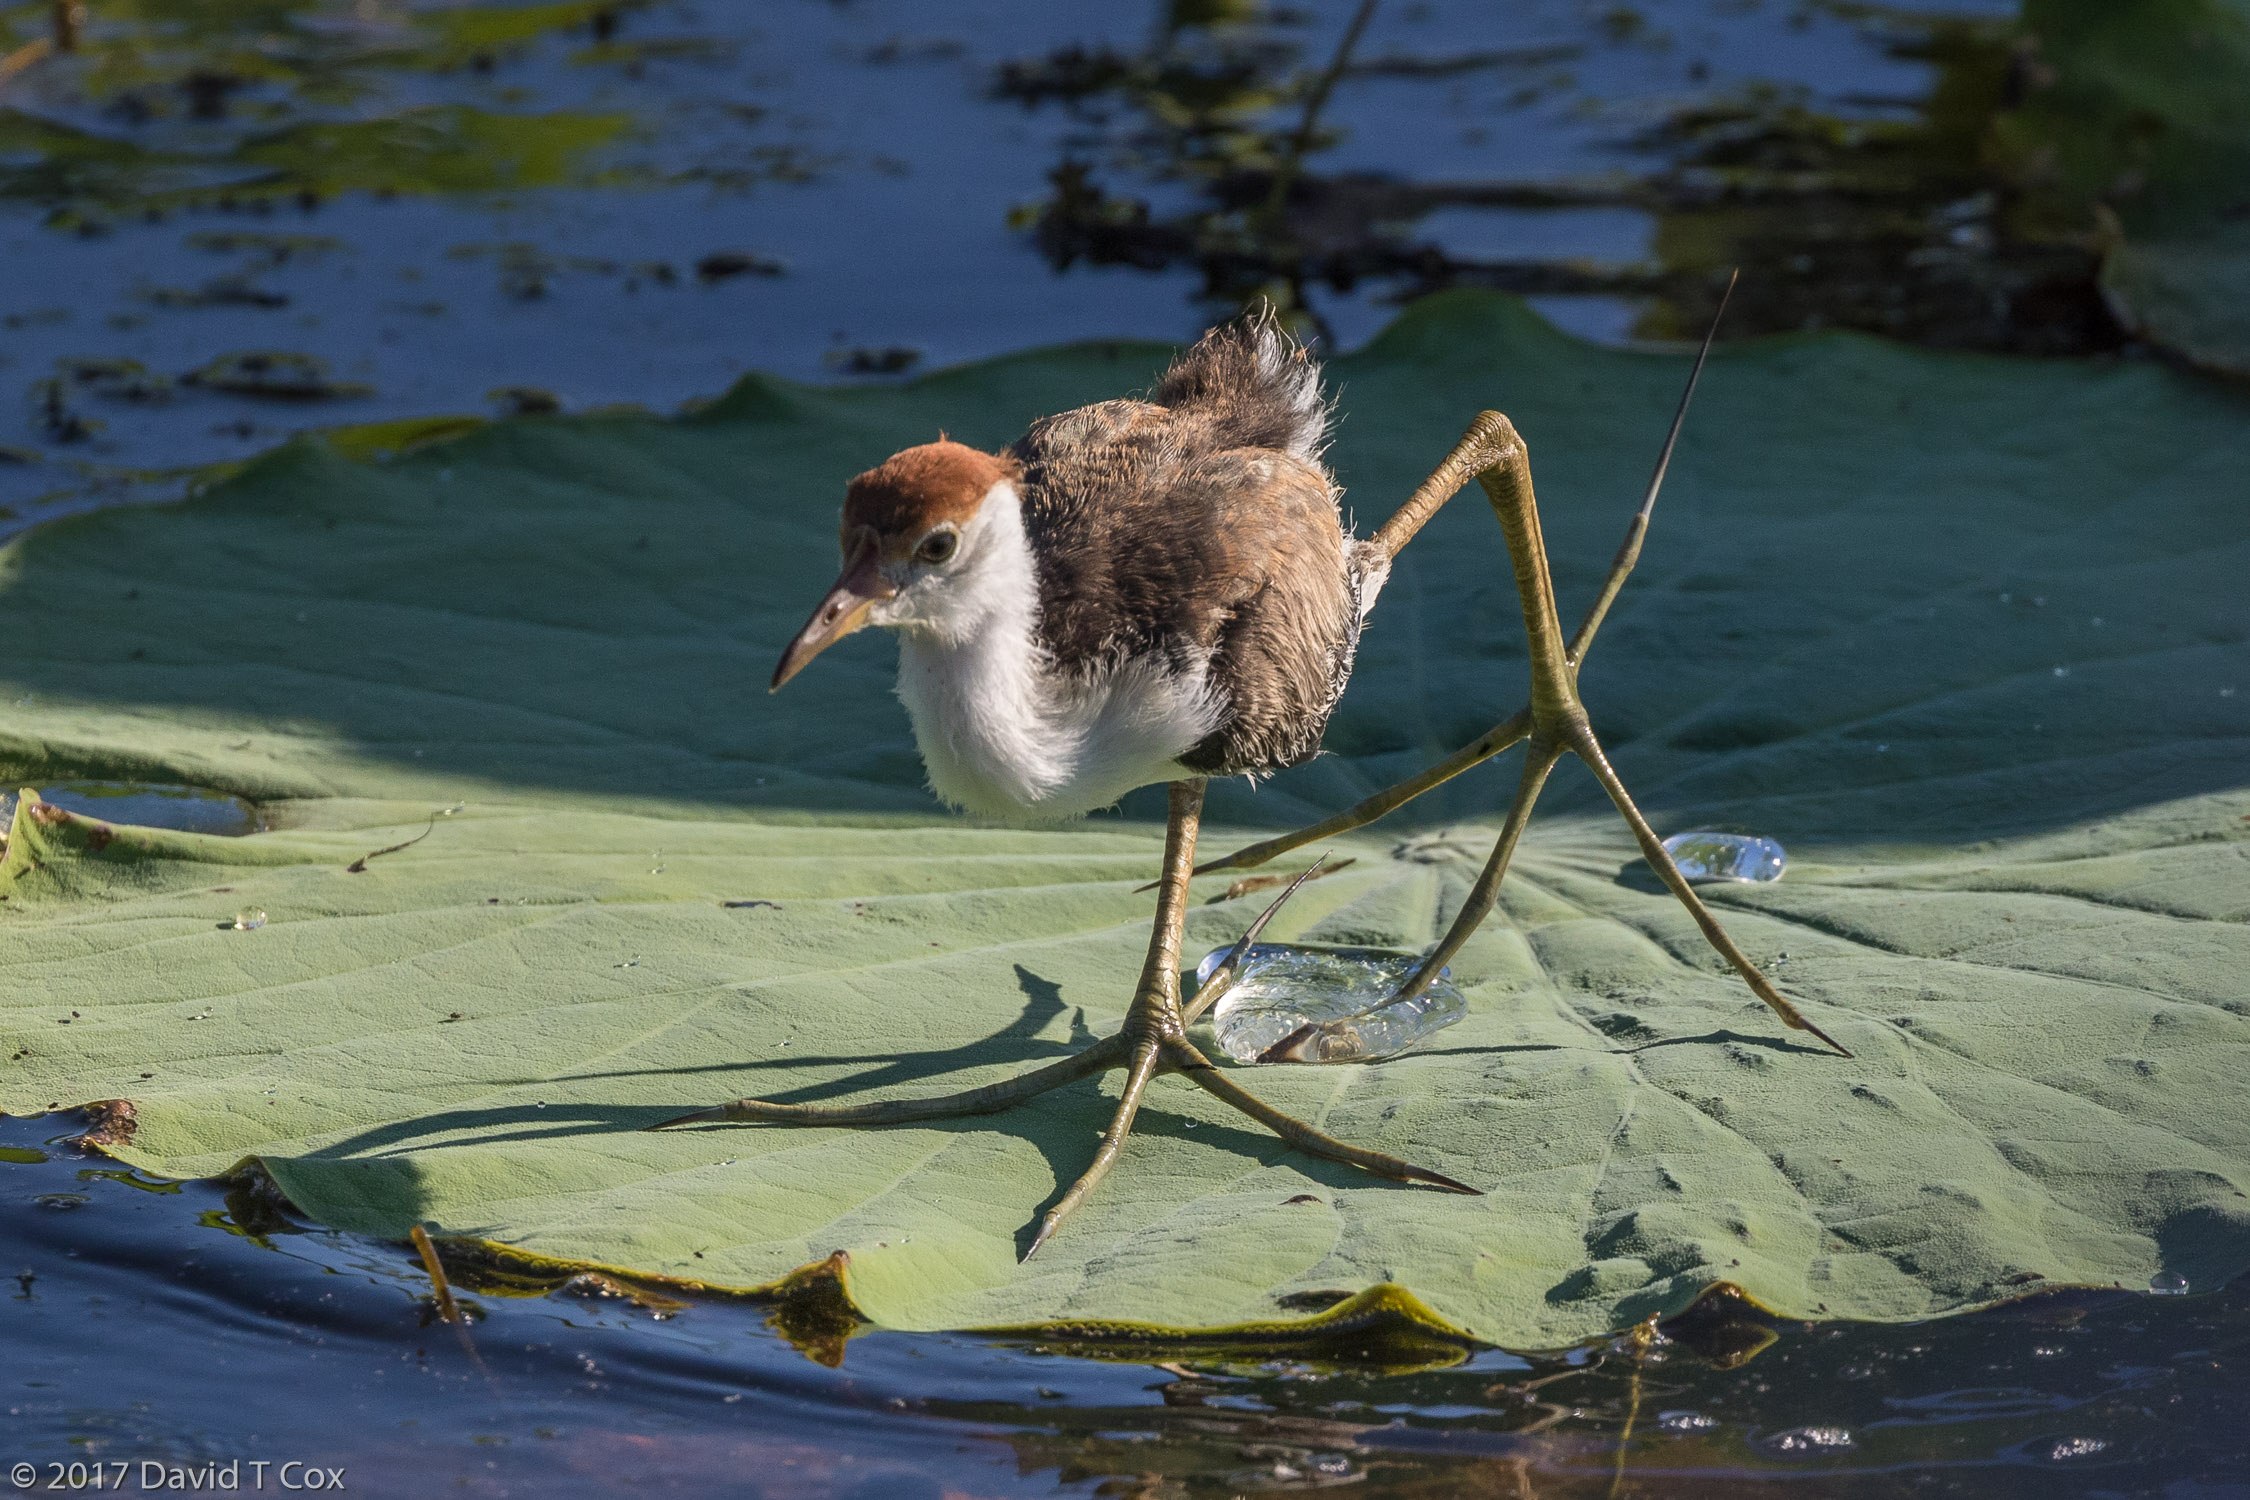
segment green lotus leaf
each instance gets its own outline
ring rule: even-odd
[[[948,817],[928,800],[881,636],[855,637],[774,698],[769,665],[831,574],[842,478],[939,428],[992,445],[1053,410],[1145,383],[1166,351],[1110,344],[1031,353],[880,389],[812,390],[754,378],[701,415],[504,422],[380,465],[302,440],[176,508],[115,510],[46,526],[0,552],[0,767],[17,787],[88,778],[201,786],[256,800],[269,830],[239,839],[109,825],[24,797],[0,881],[0,1109],[26,1113],[125,1098],[138,1130],[112,1149],[152,1172],[211,1175],[256,1157],[310,1215],[381,1236],[414,1226],[650,1276],[753,1289],[846,1250],[852,1299],[876,1323],[907,1328],[1271,1329],[1344,1292],[1509,1346],[1555,1345],[1681,1307],[1722,1281],[1791,1316],[1916,1319],[2063,1283],[2211,1285],[2250,1266],[2250,651],[2245,650],[2250,405],[2239,390],[2150,363],[2007,362],[1828,334],[1724,349],[1714,359],[1643,561],[1582,676],[1596,728],[1662,830],[1731,825],[1779,838],[1793,857],[1780,883],[1711,888],[1729,929],[1856,1057],[1828,1056],[1777,1027],[1646,873],[1589,776],[1559,772],[1493,919],[1454,963],[1471,1014],[1416,1053],[1374,1066],[1240,1070],[1275,1105],[1484,1187],[1474,1199],[1387,1184],[1297,1155],[1178,1080],[1159,1080],[1121,1164],[1038,1258],[1018,1263],[1028,1224],[1089,1157],[1118,1080],[1063,1089],[1009,1115],[881,1131],[636,1128],[725,1098],[913,1094],[1002,1077],[1116,1025],[1146,940],[1161,793],[1074,828],[1019,831]],[[1497,297],[1430,298],[1333,370],[1344,417],[1334,455],[1363,530],[1384,516],[1483,405],[1509,410],[1529,442],[1567,614],[1589,599],[1638,493],[1686,362],[1578,344]],[[1386,589],[1324,758],[1262,784],[1215,787],[1207,851],[1345,805],[1473,737],[1522,701],[1522,629],[1496,527],[1472,493],[1437,518]],[[1334,848],[1358,863],[1305,887],[1275,925],[1282,938],[1415,949],[1441,932],[1483,857],[1514,774],[1504,760]],[[1190,954],[1238,935],[1265,895],[1227,897],[1225,876],[1199,883]]]
[[[2218,226],[2206,232],[2130,240],[2113,249],[2102,266],[2102,284],[2107,295],[2142,336],[2174,350],[2201,367],[2232,375],[2250,375],[2250,219]]]
[[[2130,8],[2095,0],[2026,0],[2022,19],[2035,87],[2021,106],[1999,115],[1989,149],[2018,191],[2078,229],[2096,204],[2111,217],[2101,287],[2123,321],[2140,335],[2212,370],[2250,375],[2250,316],[2242,311],[2250,240],[2243,228],[2250,174],[2250,0],[2150,0]]]

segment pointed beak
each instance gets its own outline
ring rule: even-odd
[[[880,573],[878,541],[872,530],[863,528],[837,581],[784,652],[774,672],[769,691],[777,691],[826,647],[864,627],[873,604],[895,596],[898,590]]]

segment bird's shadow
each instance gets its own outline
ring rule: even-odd
[[[1083,1008],[1066,1005],[1059,985],[1019,964],[1014,965],[1017,984],[1026,999],[1017,1017],[985,1037],[948,1047],[886,1053],[859,1052],[846,1055],[796,1051],[774,1057],[693,1065],[562,1074],[552,1081],[735,1073],[867,1065],[864,1070],[842,1077],[756,1096],[776,1102],[807,1103],[924,1080],[975,1067],[1008,1062],[1042,1062],[1072,1055],[1099,1038],[1086,1024]],[[1039,1034],[1068,1011],[1070,1035],[1064,1040],[1043,1039]]]
[[[1661,1048],[1687,1045],[1732,1043],[1771,1051],[1834,1059],[1836,1054],[1819,1045],[1797,1041],[1785,1036],[1742,1033],[1726,1028],[1693,1035],[1663,1037],[1617,1050],[1623,1053],[1634,1054]]]
[[[1637,856],[1620,865],[1613,878],[1615,883],[1640,892],[1658,895],[1670,894],[1669,889],[1644,858]]]
[[[681,1076],[866,1065],[862,1071],[840,1078],[757,1096],[778,1102],[805,1103],[919,1082],[989,1065],[1012,1062],[1037,1063],[1072,1055],[1099,1039],[1086,1025],[1083,1009],[1065,1005],[1059,985],[1017,963],[1014,971],[1025,1001],[1019,1015],[985,1037],[947,1047],[887,1053],[825,1054],[811,1051],[761,1059],[656,1068],[608,1070],[499,1081],[501,1086],[563,1085],[590,1080]],[[516,1142],[619,1130],[639,1130],[724,1101],[706,1096],[668,1105],[623,1105],[549,1102],[439,1111],[371,1128],[310,1153],[327,1159],[408,1152],[437,1135],[452,1137],[445,1144]],[[1067,1012],[1070,1016],[1067,1040],[1042,1039],[1039,1034]]]
[[[1015,973],[1026,1002],[1017,1017],[982,1039],[945,1048],[845,1057],[811,1054],[750,1062],[563,1075],[517,1081],[524,1086],[587,1079],[706,1074],[745,1070],[873,1063],[859,1073],[771,1097],[797,1103],[941,1078],[966,1069],[1007,1062],[1035,1063],[1075,1053],[1099,1039],[1085,1026],[1083,1010],[1066,1006],[1059,985],[1018,964]],[[361,1131],[306,1154],[320,1160],[401,1160],[433,1146],[512,1144],[644,1130],[718,1101],[701,1099],[669,1106],[547,1101],[439,1111]],[[1094,1132],[1115,1112],[1115,1099],[1102,1092],[1098,1075],[1067,1084],[994,1114],[912,1122],[913,1128],[956,1134],[1008,1129],[1043,1153],[1057,1186],[1037,1210],[1042,1214],[1092,1161]],[[1136,1117],[1135,1135],[1167,1138],[1271,1165],[1287,1157],[1300,1173],[1325,1187],[1370,1186],[1409,1188],[1304,1154],[1264,1131],[1189,1116],[1166,1108],[1154,1092]],[[1069,1040],[1041,1040],[1038,1034],[1066,1011],[1071,1015]],[[792,1128],[714,1122],[678,1133]],[[1018,1258],[1027,1253],[1037,1235],[1037,1214],[1017,1232]],[[1158,1079],[1151,1091],[1181,1084],[1179,1080]]]

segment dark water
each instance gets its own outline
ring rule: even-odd
[[[1186,337],[1251,294],[1274,295],[1333,345],[1355,345],[1417,292],[1458,283],[1516,289],[1565,326],[1602,339],[1698,332],[1729,266],[1748,266],[1731,331],[1843,324],[1958,345],[2071,353],[2118,343],[2094,285],[2086,204],[2062,233],[2031,233],[1981,145],[2024,65],[2005,0],[1895,7],[1828,0],[1691,0],[1629,6],[1578,0],[1382,0],[1307,131],[1304,99],[1336,60],[1351,1],[1151,0],[1096,6],[1029,0],[794,0],[443,6],[388,0],[95,0],[76,50],[23,62],[0,90],[0,389],[0,533],[66,508],[176,493],[204,467],[245,458],[302,427],[400,423],[551,408],[678,407],[754,368],[805,378],[862,379],[1083,336]],[[0,50],[44,45],[47,5],[0,8]]]
[[[1748,268],[1731,331],[1846,325],[1947,346],[2104,358],[2131,346],[2103,308],[2085,235],[2038,229],[1979,149],[1991,119],[2036,73],[1998,0],[1902,7],[1831,0],[1683,0],[1669,4],[1386,0],[1338,67],[1354,3],[796,0],[423,6],[380,0],[93,0],[75,51],[38,56],[48,5],[0,8],[0,483],[0,534],[75,508],[165,496],[302,428],[390,422],[358,442],[398,446],[434,419],[626,404],[673,410],[752,368],[855,381],[1078,336],[1185,337],[1255,293],[1277,298],[1308,332],[1348,348],[1418,292],[1459,283],[1510,288],[1590,338],[1667,339],[1698,327],[1728,266]],[[2250,1287],[2177,1297],[2073,1292],[1915,1328],[1798,1327],[1718,1306],[1657,1339],[1526,1357],[1401,1334],[1305,1351],[1145,1351],[1139,1358],[853,1329],[822,1313],[455,1268],[474,1321],[436,1325],[413,1252],[304,1226],[253,1193],[151,1181],[69,1147],[52,1119],[0,1122],[0,1463],[34,1462],[36,1486],[127,1488],[229,1461],[240,1489],[340,1466],[346,1493],[1229,1494],[1337,1486],[1404,1495],[1720,1495],[1771,1485],[1845,1495],[2250,1495]],[[105,816],[247,832],[256,811],[171,789],[86,785],[48,790]]]
[[[260,812],[243,798],[213,789],[176,784],[93,780],[52,781],[34,788],[41,801],[103,821],[232,837],[263,831],[265,824]],[[0,846],[4,846],[18,788],[0,788]]]
[[[2119,1292],[2053,1294],[1993,1312],[1907,1328],[1794,1325],[1716,1308],[1681,1319],[1645,1351],[1625,1341],[1548,1356],[1459,1348],[1426,1338],[1354,1339],[1285,1357],[1163,1350],[1132,1363],[966,1337],[859,1331],[742,1302],[688,1301],[625,1287],[499,1279],[465,1295],[472,1321],[460,1328],[433,1321],[429,1285],[411,1251],[300,1225],[250,1193],[152,1180],[72,1147],[61,1117],[0,1123],[0,1206],[8,1287],[0,1303],[1,1461],[66,1465],[187,1467],[259,1460],[341,1467],[351,1494],[590,1495],[625,1492],[857,1496],[1076,1494],[1203,1496],[1349,1486],[1361,1494],[1732,1495],[1769,1484],[1844,1496],[2238,1495],[2250,1492],[2250,1286],[2166,1299]]]

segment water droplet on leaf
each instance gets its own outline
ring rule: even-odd
[[[1768,882],[1780,879],[1788,862],[1785,850],[1776,840],[1760,836],[1710,831],[1693,831],[1672,835],[1662,845],[1686,879],[1692,883],[1715,882]]]
[[[1445,969],[1419,997],[1356,1020],[1350,1019],[1392,994],[1418,962],[1414,957],[1361,950],[1315,950],[1257,943],[1246,954],[1241,975],[1212,1010],[1211,1023],[1218,1046],[1236,1061],[1251,1062],[1303,1026],[1324,1026],[1297,1061],[1369,1061],[1399,1054],[1466,1016],[1466,1000]],[[1209,954],[1198,968],[1199,980],[1207,980],[1232,947]]]

